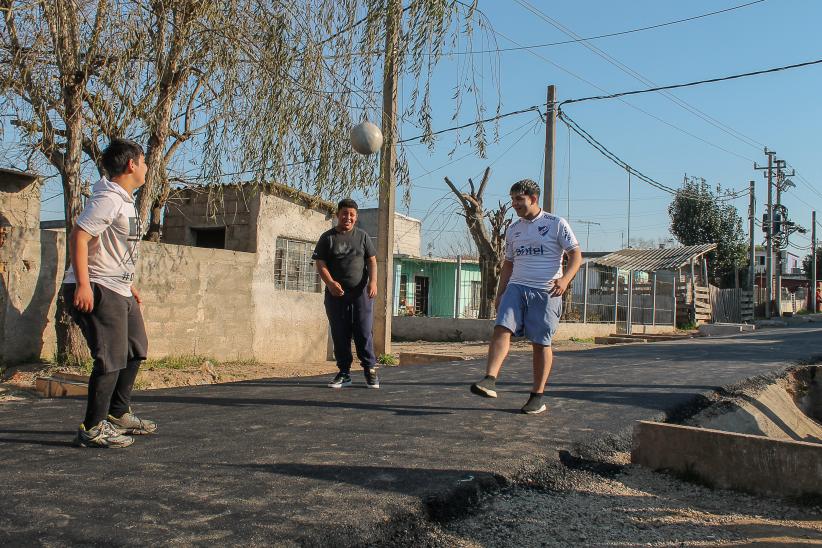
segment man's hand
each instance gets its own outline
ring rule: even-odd
[[[140,305],[142,304],[142,300],[139,293],[136,288],[132,285],[131,288],[131,292],[137,304]]]
[[[495,298],[494,303],[494,308],[495,312],[498,312],[498,310],[501,300],[501,296],[502,296],[500,292],[498,292]]]
[[[80,285],[78,284],[75,290],[73,304],[74,308],[83,313],[88,313],[92,312],[94,305],[94,296],[90,285]]]
[[[563,278],[559,278],[554,280],[549,293],[551,297],[557,297],[563,295],[567,288],[569,284],[569,280]]]
[[[340,297],[344,295],[344,291],[341,285],[337,282],[332,280],[327,286],[332,295],[336,297]]]
[[[372,299],[376,297],[377,291],[377,284],[375,280],[373,281],[369,281],[368,285],[367,290],[368,297]]]

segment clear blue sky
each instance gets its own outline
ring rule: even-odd
[[[819,164],[819,131],[822,126],[822,64],[811,67],[674,91],[675,96],[714,120],[725,132],[659,94],[568,105],[565,111],[607,147],[638,170],[670,186],[678,186],[686,172],[733,189],[746,188],[750,179],[755,180],[760,219],[766,190],[762,173],[753,171],[753,163],[766,163],[763,146],[768,146],[797,170],[796,186],[783,199],[794,221],[809,227],[812,208],[822,211],[822,169]],[[745,8],[663,28],[589,42],[655,84],[664,85],[734,74],[822,58],[819,24],[822,19],[822,3],[817,0],[767,0]],[[463,219],[455,214],[460,208],[445,186],[443,175],[462,185],[470,175],[477,182],[488,164],[494,170],[485,203],[505,200],[511,183],[524,177],[542,181],[544,126],[535,112],[500,121],[501,142],[489,146],[487,159],[479,158],[465,145],[449,157],[454,138],[446,133],[432,152],[423,146],[407,146],[412,182],[410,209],[400,203],[397,210],[423,220],[423,251],[446,255],[466,239]],[[480,56],[475,59],[483,69],[482,89],[491,115],[500,93],[503,113],[545,102],[546,85],[556,84],[560,100],[649,87],[578,43]],[[570,139],[563,123],[557,123],[556,206],[558,214],[569,217],[584,247],[587,229],[579,220],[601,223],[590,227],[588,250],[614,250],[623,244],[628,224],[627,174],[574,135]],[[580,36],[587,37],[668,22],[744,4],[746,0],[688,1],[659,0],[554,2],[530,0],[531,4]],[[537,44],[565,40],[569,37],[513,0],[479,0],[496,33],[496,45],[478,38],[474,47],[506,47]],[[631,238],[668,238],[668,195],[634,179],[631,210]],[[433,88],[434,130],[453,126],[453,87],[464,56],[445,58],[436,69]],[[61,217],[61,202],[58,197],[43,204],[43,218]],[[408,123],[401,128],[402,138],[418,135],[419,129]],[[743,218],[747,219],[747,196],[734,202]],[[499,88],[491,81],[490,66],[499,64]],[[471,105],[466,103],[460,123],[470,121]],[[796,235],[791,242],[806,247],[810,238]],[[52,183],[43,198],[54,196],[60,187]],[[376,199],[361,197],[366,207],[376,205]],[[402,92],[407,96],[411,82],[403,81]]]
[[[822,170],[819,165],[819,131],[822,126],[822,64],[790,71],[673,91],[673,95],[715,120],[725,132],[658,93],[613,100],[567,105],[566,112],[615,153],[638,170],[670,186],[678,186],[686,172],[733,189],[746,188],[749,180],[755,180],[760,219],[766,191],[763,174],[753,170],[753,163],[766,164],[763,145],[775,151],[802,175],[793,179],[797,186],[783,198],[794,221],[809,227],[812,208],[822,211]],[[746,72],[822,58],[818,26],[822,18],[822,2],[811,0],[767,0],[748,7],[676,25],[589,42],[655,84],[664,85]],[[467,145],[448,158],[454,140],[444,135],[432,153],[420,145],[408,149],[413,184],[410,209],[399,205],[398,210],[423,220],[423,251],[446,254],[457,240],[464,240],[464,221],[454,214],[460,208],[444,186],[443,175],[463,184],[470,175],[477,182],[485,166],[492,164],[493,175],[486,199],[505,199],[510,184],[524,177],[542,180],[544,128],[535,112],[505,119],[500,123],[500,134],[512,133],[489,148],[487,159],[477,158]],[[588,250],[610,250],[620,247],[627,229],[627,174],[574,135],[569,139],[566,127],[558,122],[556,154],[556,212],[569,218],[584,246],[586,226],[574,220],[596,221],[602,226],[591,226]],[[545,102],[547,84],[556,84],[560,100],[649,87],[578,43],[499,54],[499,79],[503,113]],[[742,0],[676,2],[654,0],[553,2],[530,0],[531,4],[582,37],[622,31],[704,14],[746,3]],[[515,46],[505,36],[525,45],[568,40],[568,36],[512,0],[481,0],[479,6],[493,23],[499,48]],[[671,196],[634,179],[632,189],[631,238],[668,238],[667,206]],[[452,89],[459,58],[445,59],[437,68],[434,87],[435,129],[452,126]],[[491,113],[496,99],[496,87],[487,77],[483,85]],[[734,201],[747,226],[747,196]],[[403,138],[417,135],[419,130],[409,125],[402,128]],[[806,247],[810,238],[794,235],[791,242]],[[485,76],[493,56],[484,55]],[[467,154],[464,159],[436,169]]]

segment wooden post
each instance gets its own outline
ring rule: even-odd
[[[583,266],[583,289],[584,293],[583,298],[583,315],[582,319],[583,323],[587,323],[587,317],[588,295],[588,286],[589,282],[588,280],[589,264],[587,261]]]
[[[549,213],[554,213],[554,170],[555,148],[556,110],[556,89],[554,85],[549,85],[547,92],[546,125],[545,157],[544,174],[543,209]]]
[[[652,280],[653,280],[652,285],[652,312],[651,325],[653,326],[655,325],[656,311],[656,306],[657,284],[657,273],[653,271]]]
[[[383,98],[382,131],[384,139],[380,159],[380,175],[377,250],[378,276],[378,288],[374,311],[374,321],[373,330],[375,354],[378,356],[391,353],[391,324],[393,309],[393,276],[394,220],[396,196],[396,121],[398,66],[397,59],[402,7],[401,0],[389,0],[386,30],[385,52],[383,74]]]

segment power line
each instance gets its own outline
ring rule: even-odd
[[[701,200],[707,200],[704,196],[686,192],[661,183],[639,171],[620,158],[597,140],[564,112],[559,111],[558,115],[559,119],[567,125],[578,135],[604,156],[623,169],[636,176],[641,180],[653,187],[673,195],[683,196],[690,199]],[[746,189],[744,190],[732,192],[725,196],[715,198],[711,201],[719,202],[733,200],[748,194],[750,190]]]
[[[662,95],[685,110],[734,138],[751,147],[760,150],[764,145],[736,130],[667,91],[662,90]],[[647,86],[654,87],[658,85],[637,71],[613,57],[600,48],[583,40],[580,40],[581,45],[625,73],[639,81]],[[575,39],[580,39],[580,36],[557,20],[551,17],[531,4],[528,0],[514,0],[520,5],[544,20],[558,30]]]
[[[756,0],[747,3],[716,11],[705,13],[699,15],[652,25],[588,37],[554,42],[505,48],[465,51],[452,51],[443,53],[442,56],[459,55],[471,55],[493,53],[499,53],[537,49],[619,36],[651,30],[688,22],[745,8],[764,2],[766,0]],[[382,54],[382,49],[368,52],[353,52],[347,55],[364,56]]]
[[[822,63],[822,59],[788,65],[766,69],[733,75],[683,83],[618,93],[608,95],[594,96],[575,99],[570,99],[560,102],[558,106],[586,101],[603,100],[618,98],[626,96],[635,95],[673,89],[688,87],[731,80],[777,72],[814,65]]]

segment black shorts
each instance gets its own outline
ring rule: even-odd
[[[109,373],[123,369],[133,360],[145,360],[148,346],[145,328],[140,308],[133,296],[125,297],[97,283],[90,283],[95,301],[91,313],[82,313],[73,307],[74,294],[76,289],[76,284],[63,284],[63,294],[71,316],[80,328],[86,340],[94,360],[95,372]]]

